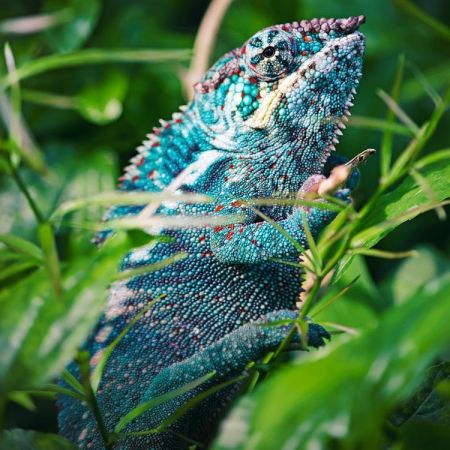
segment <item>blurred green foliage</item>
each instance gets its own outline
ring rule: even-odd
[[[31,389],[56,377],[72,357],[102,308],[106,288],[119,257],[137,236],[129,235],[99,253],[90,245],[91,226],[101,218],[102,208],[95,205],[76,212],[51,225],[47,219],[63,201],[114,190],[116,178],[138,144],[160,118],[166,118],[185,102],[181,77],[187,69],[196,31],[208,4],[207,0],[65,0],[3,0],[0,9],[0,47],[5,49],[5,58],[0,58],[0,114],[5,120],[5,104],[11,104],[20,121],[3,120],[0,130],[0,195],[2,218],[0,225],[0,396],[0,417],[6,407],[5,427],[56,431],[55,410],[51,400],[32,398],[13,390]],[[436,155],[436,151],[446,150],[441,159],[424,163],[404,180],[395,180],[390,191],[374,201],[356,237],[366,250],[383,238],[378,248],[390,252],[417,249],[417,257],[400,260],[373,258],[390,254],[363,253],[341,260],[336,281],[310,315],[348,334],[335,342],[321,359],[302,357],[301,362],[276,372],[254,394],[244,397],[225,424],[216,448],[244,448],[250,442],[258,448],[274,449],[289,441],[294,449],[312,442],[318,448],[380,448],[388,437],[392,448],[449,448],[447,366],[442,362],[430,370],[429,365],[438,356],[444,361],[449,342],[448,322],[450,236],[447,223],[434,210],[417,217],[407,214],[413,208],[449,198],[448,113],[444,115],[427,140],[421,155]],[[365,69],[350,124],[338,149],[350,157],[366,147],[385,148],[362,169],[362,182],[354,197],[359,210],[379,185],[381,156],[388,154],[394,163],[411,139],[412,131],[386,107],[381,90],[392,95],[416,125],[427,122],[447,89],[450,70],[448,26],[443,22],[450,17],[450,2],[443,0],[320,0],[234,0],[223,21],[214,52],[214,58],[237,46],[264,26],[312,17],[342,17],[365,14],[368,22],[361,28],[367,38]],[[9,431],[0,448],[71,448],[69,444],[50,435]],[[39,225],[18,185],[21,179],[38,207]],[[413,402],[412,394],[422,380],[432,380],[415,393],[438,400]],[[11,140],[16,127],[26,130],[25,142]],[[401,214],[402,219],[387,225],[383,222]],[[232,428],[237,419],[242,425],[242,434]],[[370,379],[367,368],[380,372]],[[398,420],[387,421],[395,411]],[[9,160],[18,171],[10,171]]]

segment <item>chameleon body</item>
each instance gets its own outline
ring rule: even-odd
[[[331,154],[345,124],[361,74],[364,39],[358,28],[364,17],[351,17],[346,19],[315,19],[270,27],[256,34],[242,46],[223,56],[195,87],[196,93],[192,102],[148,136],[121,179],[121,189],[156,192],[163,191],[183,175],[176,192],[206,193],[218,200],[216,204],[162,204],[156,213],[167,215],[227,215],[241,213],[245,218],[240,223],[199,228],[152,230],[173,238],[170,243],[156,243],[127,254],[122,261],[121,270],[158,262],[180,251],[188,252],[188,257],[161,270],[113,284],[106,309],[86,345],[91,355],[91,368],[95,367],[105,349],[148,302],[164,294],[126,334],[109,357],[96,395],[107,430],[112,431],[120,418],[139,404],[180,387],[214,371],[214,377],[191,391],[153,408],[129,423],[122,431],[129,432],[148,430],[158,426],[180,406],[201,391],[243,373],[248,364],[261,358],[281,342],[291,328],[285,325],[266,327],[259,324],[297,318],[296,304],[302,287],[298,268],[273,261],[278,258],[296,263],[300,255],[292,243],[272,224],[261,219],[255,211],[244,206],[240,200],[264,197],[288,197],[313,191],[340,157]],[[203,442],[210,438],[218,418],[236,393],[235,384],[213,395],[161,433],[144,436],[128,436],[113,443],[115,449],[170,449],[187,448],[189,444],[179,435]],[[68,396],[60,399],[59,430],[81,448],[103,448],[94,417],[86,406]],[[278,206],[266,206],[259,209],[307,248],[303,217],[315,237],[335,215],[325,209]],[[308,338],[309,346],[321,346],[328,335],[320,326],[310,324]],[[111,209],[108,219],[140,213],[143,207],[125,205]],[[348,200],[350,189],[340,189],[335,195]]]

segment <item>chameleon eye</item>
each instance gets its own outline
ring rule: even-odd
[[[269,29],[258,33],[249,40],[245,48],[246,62],[249,68],[259,77],[265,80],[271,80],[276,79],[287,73],[294,59],[294,52],[292,40],[286,32],[278,29]]]

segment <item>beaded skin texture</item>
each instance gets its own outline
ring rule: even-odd
[[[296,305],[301,289],[301,275],[296,267],[274,262],[275,258],[297,262],[301,255],[286,237],[252,210],[244,207],[239,200],[264,197],[289,197],[306,193],[344,159],[332,153],[347,119],[361,74],[365,39],[358,30],[364,16],[341,19],[316,19],[273,26],[257,33],[242,46],[224,55],[195,86],[195,98],[147,137],[120,179],[120,190],[157,192],[164,190],[184,172],[184,178],[177,191],[207,194],[219,200],[215,205],[162,204],[156,212],[166,215],[245,214],[245,221],[235,224],[205,228],[148,230],[174,238],[170,243],[155,243],[128,253],[121,262],[121,271],[159,261],[181,251],[189,253],[187,258],[161,270],[113,284],[106,309],[85,345],[91,356],[91,368],[95,367],[105,349],[146,304],[160,295],[165,294],[130,330],[111,354],[97,392],[98,403],[108,431],[112,431],[120,418],[139,404],[180,387],[213,371],[215,376],[192,391],[150,410],[129,423],[123,432],[146,431],[157,426],[190,398],[207,389],[242,373],[250,361],[256,361],[278,345],[288,332],[289,326],[264,327],[259,324],[297,317]],[[236,394],[238,387],[232,386],[213,395],[170,426],[167,432],[146,436],[131,436],[114,442],[114,449],[184,449],[190,445],[180,435],[205,443],[211,439],[220,416]],[[85,405],[70,397],[60,397],[59,432],[75,442],[79,448],[104,448],[94,418]],[[321,209],[267,205],[260,210],[275,221],[306,248],[304,217],[315,237],[334,217],[334,213]],[[321,346],[328,335],[319,325],[310,324],[308,340],[309,346]],[[124,205],[110,209],[107,219],[138,214],[144,207]],[[348,201],[357,177],[356,173],[335,195]],[[77,367],[73,363],[69,369],[78,377]],[[108,232],[97,238],[104,241]]]

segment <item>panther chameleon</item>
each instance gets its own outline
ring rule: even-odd
[[[268,221],[246,206],[243,200],[264,197],[291,197],[317,191],[317,187],[343,159],[333,152],[345,125],[362,71],[364,36],[358,31],[364,16],[339,19],[315,19],[272,26],[257,33],[242,46],[222,56],[195,86],[195,98],[168,122],[163,121],[143,143],[120,179],[121,191],[163,192],[184,174],[175,192],[208,194],[218,201],[214,204],[162,203],[156,213],[166,215],[214,216],[242,214],[245,218],[238,223],[205,227],[149,230],[172,238],[170,242],[154,242],[124,255],[120,269],[125,270],[157,262],[181,251],[187,252],[189,257],[160,270],[115,283],[111,287],[106,309],[85,345],[91,356],[91,369],[95,367],[105,349],[147,303],[164,294],[128,331],[109,357],[97,393],[98,404],[108,430],[112,431],[120,418],[139,404],[180,387],[214,371],[214,377],[192,390],[150,410],[129,423],[123,431],[132,432],[153,429],[189,399],[208,388],[243,373],[250,362],[257,361],[281,342],[291,328],[287,325],[261,326],[270,322],[297,318],[297,303],[301,289],[301,274],[298,268],[274,260],[297,261],[301,255],[291,241]],[[232,385],[201,402],[162,433],[144,436],[129,436],[114,442],[113,449],[179,449],[188,447],[185,437],[208,444],[219,420],[240,387]],[[70,397],[60,397],[59,432],[82,448],[103,448],[101,437],[92,414],[83,403]],[[334,218],[335,213],[326,209],[272,205],[259,208],[306,248],[304,216],[314,237]],[[329,335],[321,326],[310,323],[307,344],[318,348]],[[107,215],[108,219],[137,215],[145,206],[120,205],[112,208]],[[357,173],[333,194],[347,202],[356,183]],[[97,241],[105,240],[110,233],[102,233]],[[76,365],[72,364],[69,369],[77,376]]]

